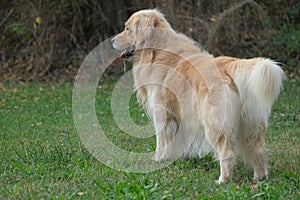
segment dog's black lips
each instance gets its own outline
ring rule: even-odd
[[[127,48],[122,52],[120,57],[126,59],[130,58],[131,57],[135,54],[136,50],[135,45],[132,45]]]

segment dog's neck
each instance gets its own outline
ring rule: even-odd
[[[173,32],[169,32],[170,34],[168,38],[163,37],[158,41],[156,37],[151,44],[144,45],[138,46],[135,54],[132,60],[134,66],[139,66],[145,64],[168,64],[173,63],[181,59],[188,59],[188,56],[198,54],[209,55],[207,52],[197,46],[195,42],[187,37],[183,34]],[[162,39],[166,39],[163,43]]]

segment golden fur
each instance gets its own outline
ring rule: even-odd
[[[125,52],[129,49],[136,49],[133,58],[133,70],[134,84],[139,101],[144,106],[153,122],[156,133],[156,151],[154,157],[157,161],[191,157],[200,157],[213,150],[216,154],[221,166],[221,172],[218,183],[226,182],[232,178],[232,171],[237,155],[240,155],[254,167],[254,179],[267,178],[266,151],[264,138],[272,105],[279,94],[284,76],[284,72],[273,60],[263,58],[241,59],[229,57],[214,57],[203,50],[192,40],[180,33],[174,31],[161,13],[155,9],[138,11],[129,18],[125,25],[125,30],[112,39],[113,46]]]

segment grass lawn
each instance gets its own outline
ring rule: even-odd
[[[256,183],[251,180],[253,173],[251,168],[242,164],[237,164],[233,181],[227,184],[217,185],[215,181],[219,175],[219,166],[210,156],[197,160],[176,161],[163,169],[143,174],[127,173],[109,168],[93,157],[84,147],[75,128],[72,115],[72,84],[50,85],[38,83],[21,84],[7,83],[0,86],[0,199],[300,199],[300,173],[300,81],[291,80],[285,82],[285,89],[281,94],[279,100],[275,103],[270,120],[270,128],[268,132],[267,139],[269,150],[269,163],[270,169],[269,179]],[[110,107],[110,99],[113,85],[108,81],[98,87],[96,105],[97,115],[100,123],[109,138],[121,148],[139,151],[153,151],[155,147],[155,141],[154,137],[147,139],[137,139],[125,134],[115,125]],[[137,123],[147,123],[147,119],[133,97],[130,103],[130,114]]]

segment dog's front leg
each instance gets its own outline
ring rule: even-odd
[[[173,159],[175,151],[173,151],[173,148],[172,143],[178,129],[178,124],[176,118],[171,114],[165,110],[162,106],[158,105],[153,110],[153,120],[156,133],[156,149],[155,153],[154,158],[156,161]]]

